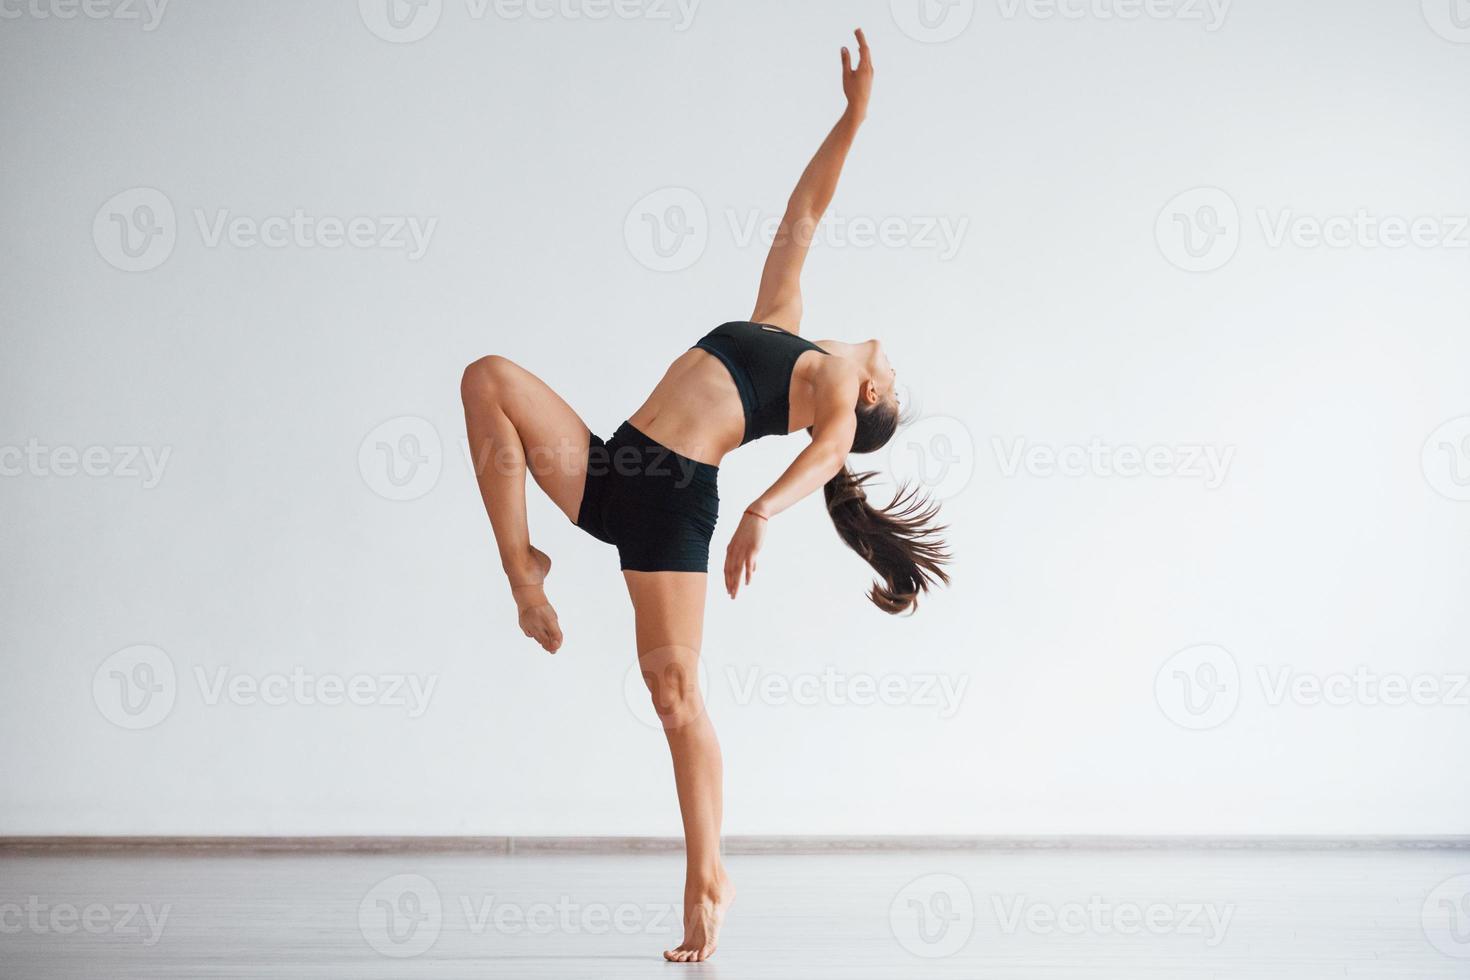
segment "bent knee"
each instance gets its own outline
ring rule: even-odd
[[[488,355],[471,362],[464,370],[461,383],[461,397],[481,399],[499,394],[510,380],[516,367],[512,361],[499,355]]]

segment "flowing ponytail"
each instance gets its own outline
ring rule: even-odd
[[[911,487],[902,487],[888,506],[876,509],[868,501],[864,486],[878,474],[871,472],[854,472],[845,465],[823,488],[827,509],[840,538],[876,571],[880,580],[874,583],[869,593],[870,601],[887,613],[896,614],[916,609],[919,594],[938,584],[948,584],[948,577],[943,567],[951,558],[939,533],[945,529],[935,523],[939,507]],[[857,409],[858,426],[852,449],[854,453],[872,452],[887,444],[899,426],[898,409],[889,402]]]

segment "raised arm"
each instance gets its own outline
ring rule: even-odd
[[[800,275],[817,227],[834,196],[842,168],[859,128],[866,116],[873,75],[871,56],[864,32],[860,29],[855,32],[861,63],[854,69],[849,48],[842,48],[843,86],[847,107],[806,168],[790,198],[764,267],[752,321],[775,325],[794,333],[799,332],[802,310]]]

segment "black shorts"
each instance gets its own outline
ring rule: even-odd
[[[576,525],[595,537],[616,546],[623,570],[699,572],[708,571],[709,547],[718,516],[717,467],[685,458],[652,440],[625,422],[607,442],[591,434],[584,491]]]

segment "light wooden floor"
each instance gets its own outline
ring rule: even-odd
[[[1470,978],[1470,881],[1470,852],[1145,852],[934,853],[735,856],[728,863],[739,891],[717,958],[699,967],[665,964],[658,951],[677,942],[682,860],[673,855],[0,856],[0,976],[7,978],[333,977],[596,978],[694,976],[738,978],[846,977],[1089,978]]]

